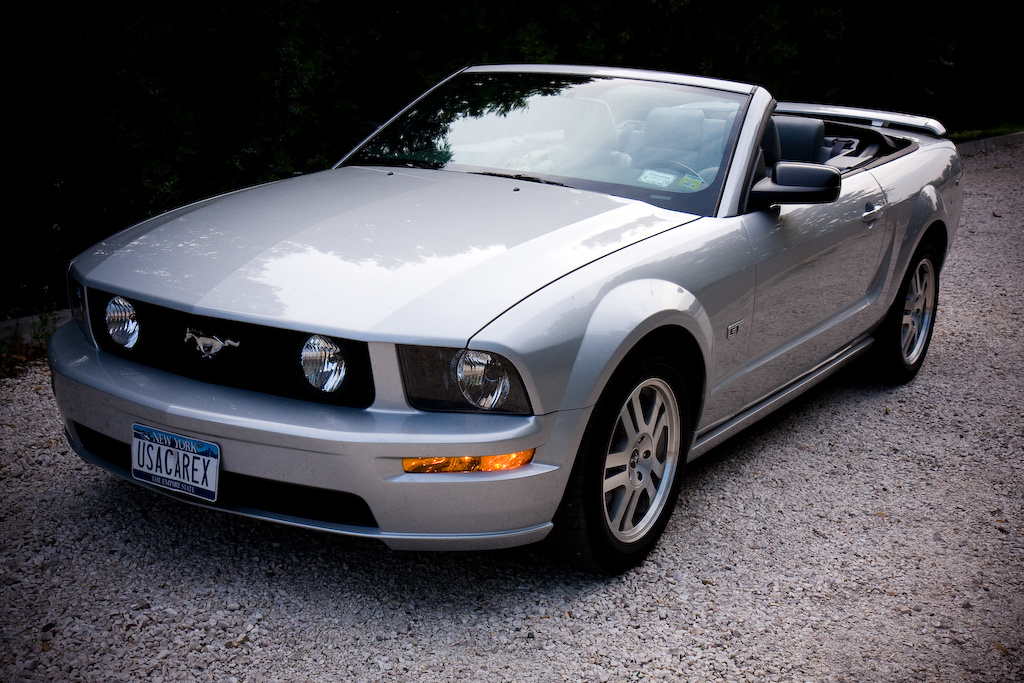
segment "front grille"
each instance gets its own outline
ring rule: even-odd
[[[313,389],[305,380],[299,362],[300,352],[310,333],[300,332],[191,314],[133,299],[128,299],[135,309],[140,330],[138,341],[133,348],[127,349],[113,341],[107,331],[105,320],[106,305],[115,295],[91,288],[87,293],[93,335],[102,350],[151,367],[205,382],[287,397],[365,409],[373,402],[374,389],[367,345],[361,342],[332,338],[341,348],[346,360],[346,376],[341,388],[329,394]],[[215,355],[204,357],[195,337],[214,337],[227,344]],[[191,330],[194,338],[185,338]]]
[[[211,503],[203,501],[204,505],[243,512],[261,512],[290,516],[311,521],[374,528],[378,526],[369,507],[362,498],[354,494],[282,482],[222,471],[219,477],[217,502]],[[97,458],[112,466],[123,477],[131,479],[131,446],[75,422],[75,430],[84,448]],[[197,499],[161,489],[168,496],[195,503]]]

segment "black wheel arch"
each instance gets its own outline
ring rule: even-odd
[[[944,222],[940,220],[934,222],[927,228],[913,253],[917,253],[924,245],[930,245],[934,247],[938,254],[940,262],[937,264],[941,270],[944,264],[946,257],[949,243],[948,230]]]
[[[660,355],[669,361],[682,378],[687,401],[689,423],[692,429],[696,428],[702,411],[706,381],[706,368],[702,351],[696,339],[684,328],[676,326],[664,326],[648,333],[633,346],[619,364],[616,372],[632,367],[639,358]],[[607,384],[613,383],[611,378]]]

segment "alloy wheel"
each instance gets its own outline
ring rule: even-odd
[[[648,378],[635,387],[618,412],[605,458],[603,484],[605,521],[611,534],[620,542],[629,543],[641,539],[657,522],[669,498],[677,467],[682,426],[676,396],[669,384],[659,378]]]

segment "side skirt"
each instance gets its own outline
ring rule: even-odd
[[[816,385],[853,360],[867,351],[874,341],[873,337],[867,336],[852,343],[807,374],[739,414],[731,420],[708,431],[697,435],[688,455],[687,462],[692,461],[760,419],[766,416]]]

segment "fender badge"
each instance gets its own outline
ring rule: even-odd
[[[197,350],[201,353],[203,358],[211,358],[222,350],[226,346],[238,347],[241,343],[230,339],[222,340],[215,336],[204,336],[201,331],[191,329],[187,329],[184,341],[187,342],[190,338],[196,342]]]

